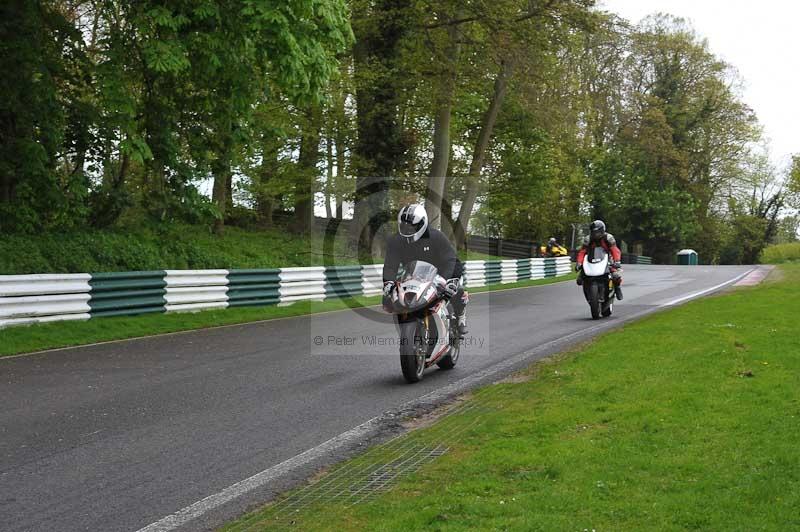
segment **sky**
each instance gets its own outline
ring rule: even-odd
[[[764,129],[764,135],[769,141],[771,160],[779,170],[787,168],[792,153],[800,153],[800,41],[798,37],[800,30],[800,2],[793,0],[663,0],[598,0],[601,9],[615,13],[632,22],[637,22],[651,13],[664,12],[689,20],[699,36],[707,39],[710,50],[737,69],[744,82],[742,98],[755,112]]]

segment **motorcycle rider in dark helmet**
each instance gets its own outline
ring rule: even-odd
[[[425,261],[435,266],[442,277],[447,280],[445,297],[449,299],[458,320],[459,333],[462,337],[466,332],[466,306],[468,302],[468,294],[464,291],[462,280],[463,266],[457,255],[454,247],[442,232],[429,226],[428,214],[422,204],[409,204],[400,210],[398,216],[398,234],[388,237],[383,272],[383,295],[385,304],[395,285],[398,270],[401,264],[406,265],[415,260]]]
[[[584,257],[596,247],[601,246],[609,253],[612,259],[611,268],[610,266],[612,280],[614,285],[616,298],[621,301],[623,298],[621,287],[622,282],[621,253],[612,234],[606,232],[606,226],[604,222],[600,220],[596,220],[590,224],[590,234],[584,238],[584,242],[576,257],[576,268],[578,272],[577,282],[578,286],[583,284],[583,273],[582,268]]]

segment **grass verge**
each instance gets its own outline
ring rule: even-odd
[[[325,255],[333,256],[337,265],[360,264],[360,260],[348,247],[346,239],[340,236],[333,239],[328,250],[323,236],[319,234],[303,237],[280,228],[262,229],[247,229],[231,226],[221,235],[212,234],[207,226],[198,225],[192,226],[171,224],[163,227],[138,227],[134,229],[111,229],[29,235],[0,234],[0,275],[11,274],[96,272],[174,269],[210,269],[272,268],[322,265]],[[474,252],[460,251],[461,260],[491,260],[499,258]]]
[[[356,305],[375,305],[380,303],[380,296],[354,298],[349,300],[333,300],[321,302],[302,301],[288,306],[272,306],[233,308],[188,313],[158,314],[124,317],[98,318],[85,321],[70,321],[38,324],[0,329],[0,357],[57,348],[83,345],[100,342],[134,338],[227,325],[240,324],[257,321],[298,316],[346,309]],[[469,289],[471,293],[526,287],[560,282],[571,277],[567,275],[554,278],[499,284]]]
[[[786,303],[800,298],[800,264],[780,267],[781,275],[755,288],[744,288],[725,295],[700,300],[653,316],[602,337],[579,350],[533,365],[524,377],[479,389],[469,401],[493,413],[461,434],[446,455],[402,480],[390,491],[366,503],[349,506],[320,502],[293,514],[291,527],[297,530],[688,530],[783,530],[800,528],[800,394],[800,339],[796,331],[796,317]],[[265,530],[273,504],[228,526],[224,530]],[[469,426],[471,413],[464,413],[463,426]]]

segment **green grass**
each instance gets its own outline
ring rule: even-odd
[[[97,318],[84,321],[55,322],[0,329],[0,357],[49,349],[80,345],[220,326],[339,310],[356,305],[376,305],[380,303],[380,296],[354,298],[349,300],[332,300],[321,302],[302,301],[286,306],[241,307],[190,313],[153,314],[125,317]],[[564,281],[566,276],[554,278],[524,281],[502,285],[494,285],[469,289],[471,293],[541,285]]]
[[[800,347],[793,302],[800,298],[800,265],[785,266],[761,286],[701,300],[650,317],[605,336],[579,350],[535,365],[526,372],[531,380],[494,385],[478,390],[471,399],[485,412],[463,414],[463,426],[481,414],[482,422],[459,436],[450,452],[371,502],[346,508],[323,503],[294,515],[296,530],[667,530],[796,530],[800,528]],[[269,506],[249,519],[269,518]]]
[[[135,230],[87,230],[73,233],[30,235],[0,235],[0,275],[9,274],[97,272],[175,269],[230,269],[310,266],[324,264],[323,251],[333,255],[336,265],[356,264],[360,262],[343,238],[335,238],[330,249],[326,249],[323,237],[319,235],[304,239],[283,229],[251,230],[228,226],[223,235],[213,235],[206,226],[170,226],[159,228],[139,228]],[[489,260],[497,257],[471,252],[460,252],[462,259]],[[371,259],[379,263],[380,257]]]
[[[249,230],[229,226],[221,236],[212,234],[206,226],[169,226],[157,229],[117,230],[88,230],[74,233],[31,235],[0,235],[0,274],[93,272],[172,269],[247,268],[262,268],[322,265],[323,239],[318,236],[306,240],[281,229]],[[332,252],[339,264],[358,264],[358,260],[338,238]]]
[[[773,264],[777,264],[789,262],[796,262],[800,261],[800,242],[792,242],[794,243],[789,243],[773,245],[766,247],[762,252],[760,259],[760,263]]]

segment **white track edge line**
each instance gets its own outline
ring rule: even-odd
[[[371,432],[378,423],[382,416],[377,416],[319,445],[234,484],[224,489],[155,522],[139,530],[138,532],[165,532],[173,530],[210,511],[253,490],[258,488],[298,467],[313,461],[341,447],[351,441],[363,437]]]
[[[661,306],[672,306],[701,296],[715,291],[726,286],[727,285],[735,283],[756,270],[758,268],[753,268],[734,278],[709,288],[699,291],[674,299],[662,304]]]

